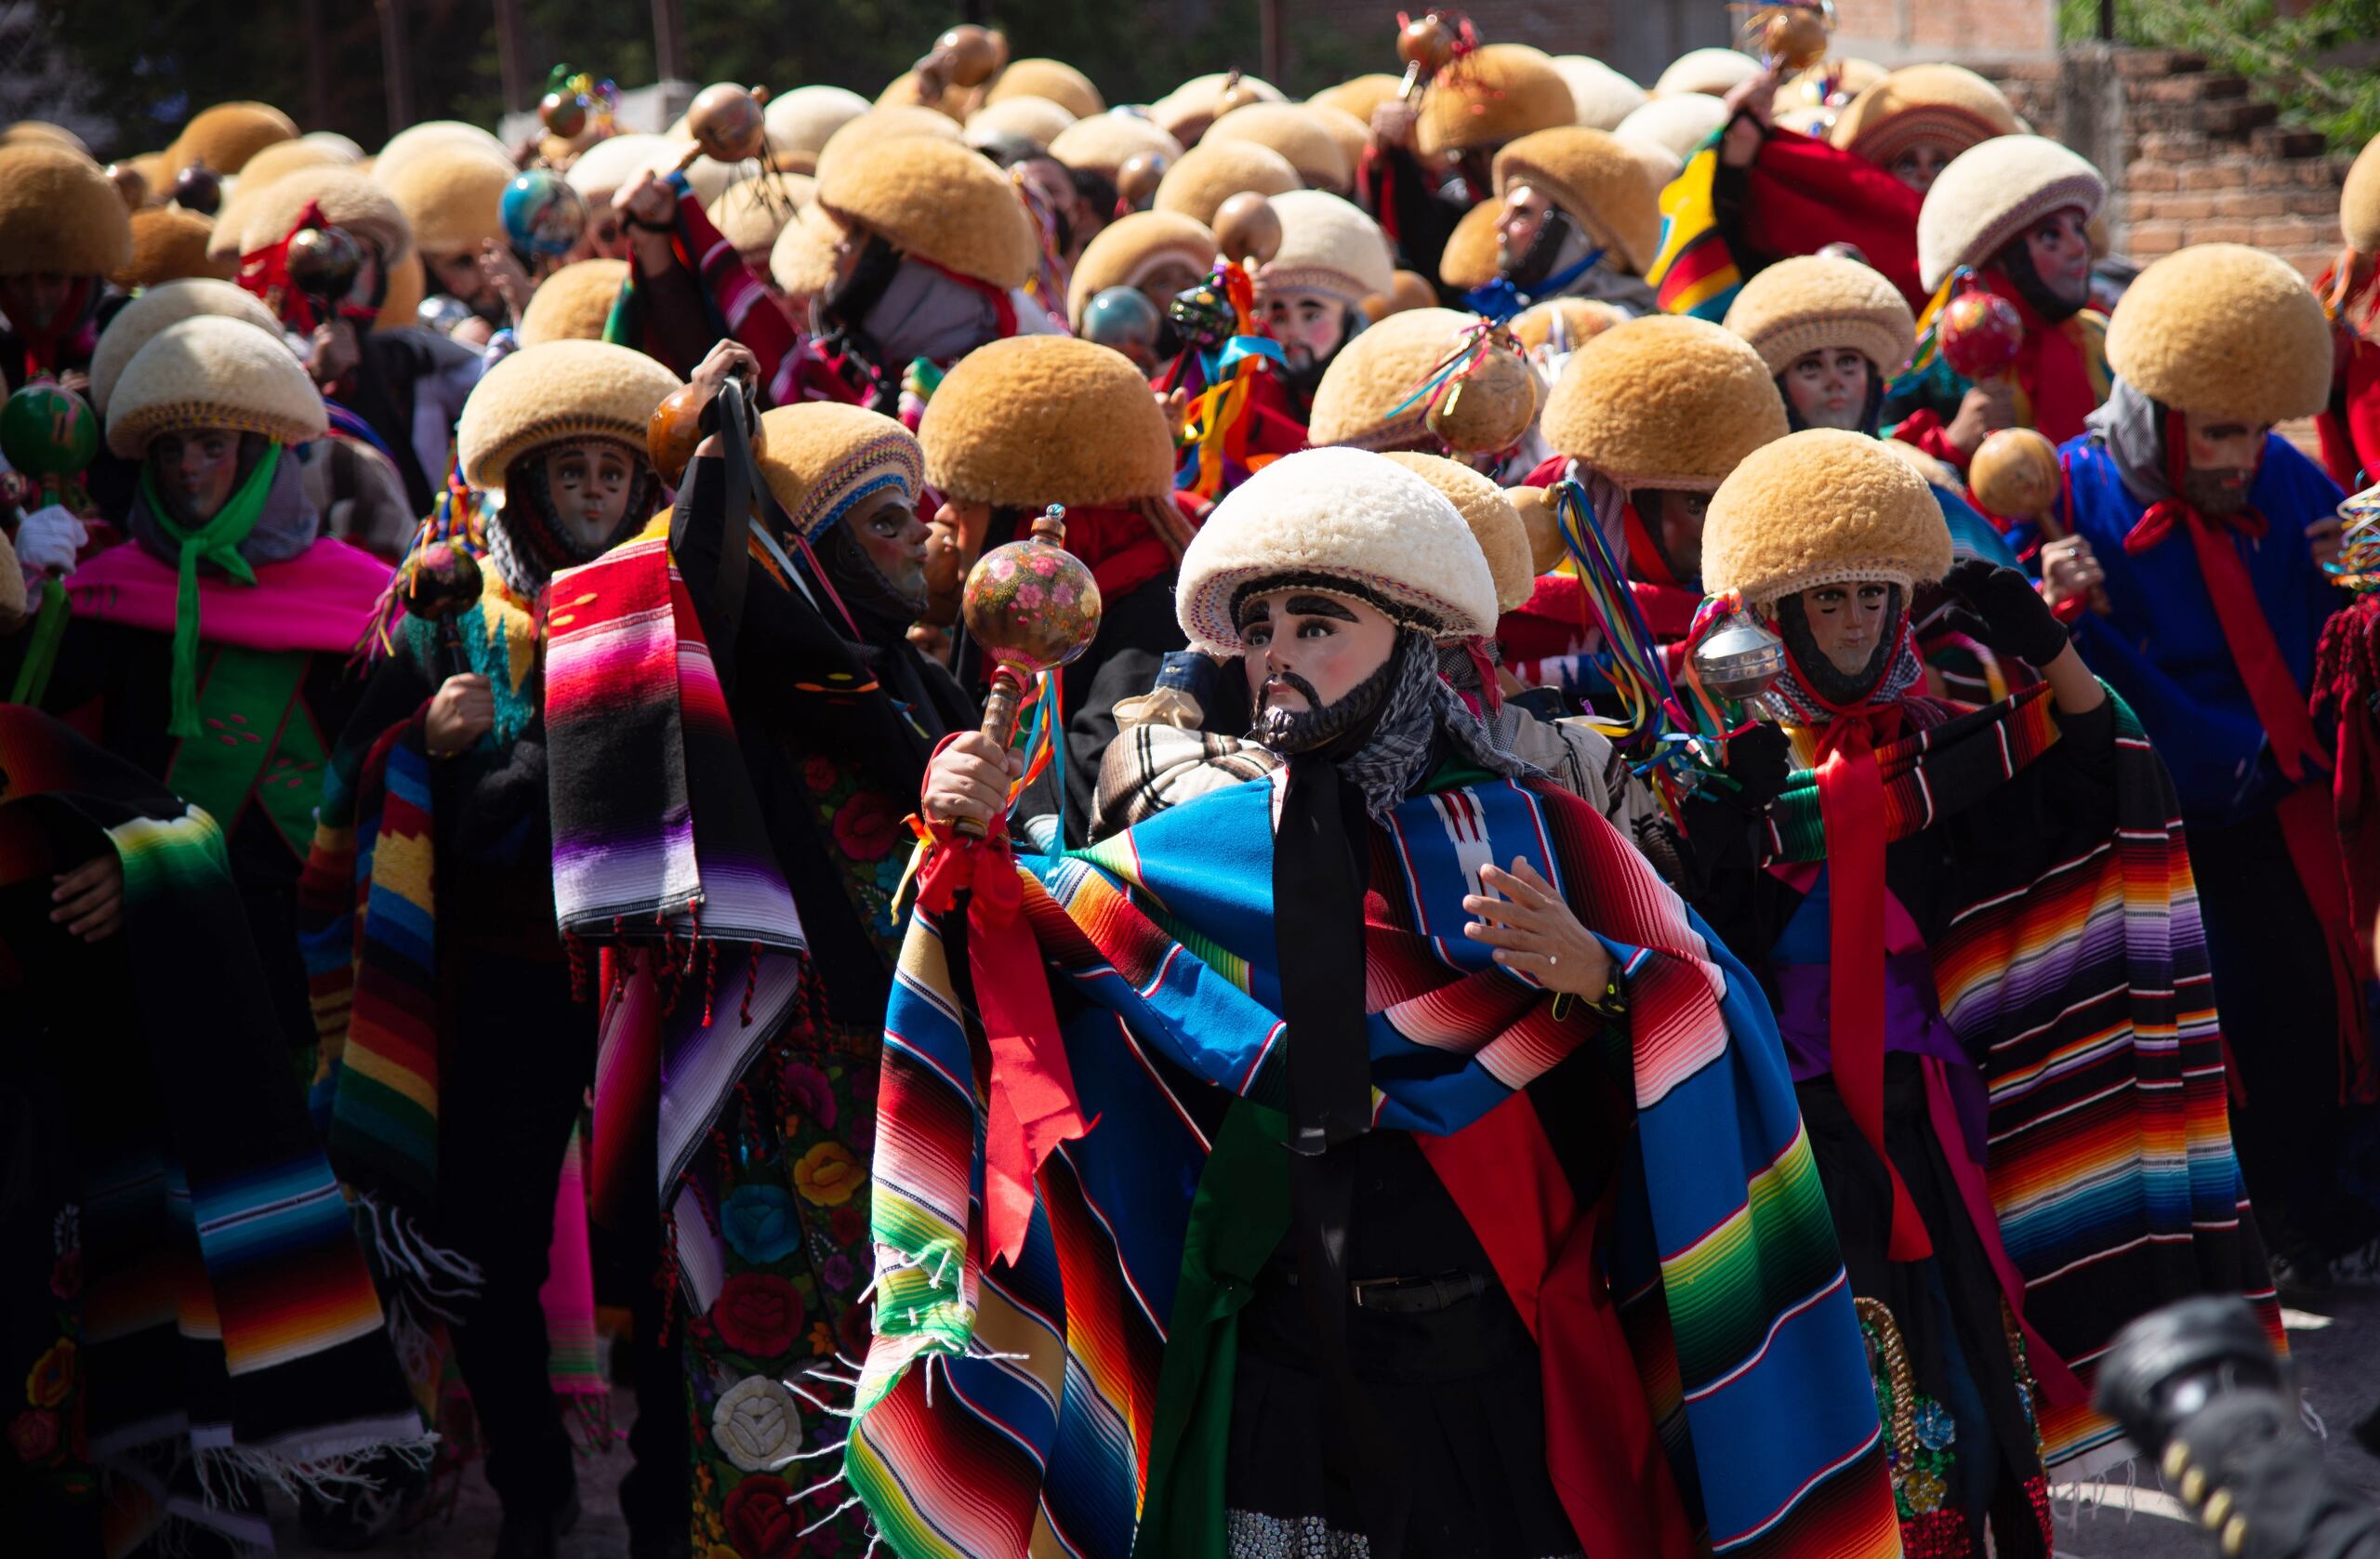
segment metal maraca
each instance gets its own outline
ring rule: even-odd
[[[1784,645],[1778,636],[1739,612],[1703,637],[1693,652],[1694,668],[1707,690],[1724,699],[1739,703],[1752,701],[1766,692],[1785,667]]]
[[[500,217],[511,247],[525,253],[544,257],[561,256],[574,247],[584,234],[590,217],[583,194],[549,168],[535,167],[519,174],[507,188],[500,201]]]
[[[1064,509],[1054,504],[1034,522],[1030,536],[985,552],[969,573],[963,588],[962,612],[967,630],[994,665],[981,733],[1005,751],[1014,740],[1020,704],[1033,679],[1079,657],[1097,634],[1103,609],[1100,590],[1089,566],[1064,548]],[[983,838],[985,827],[964,817],[955,823],[956,831],[969,838]]]
[[[1145,373],[1154,365],[1162,322],[1156,305],[1135,287],[1119,286],[1104,289],[1086,304],[1079,332],[1082,337],[1120,352]]]

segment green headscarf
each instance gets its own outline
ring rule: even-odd
[[[192,529],[178,522],[155,489],[152,469],[144,460],[139,480],[140,495],[163,534],[178,548],[178,579],[170,676],[171,708],[167,733],[179,739],[201,734],[197,712],[197,649],[202,636],[197,573],[201,562],[212,563],[236,581],[255,585],[255,571],[239,550],[260,518],[284,447],[271,443],[254,468],[211,520]]]

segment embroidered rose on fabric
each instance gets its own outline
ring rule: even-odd
[[[67,1397],[74,1382],[76,1350],[72,1340],[61,1339],[54,1344],[34,1363],[26,1379],[26,1396],[34,1407],[55,1407]]]
[[[853,1278],[853,1265],[848,1255],[838,1252],[826,1260],[819,1272],[820,1281],[828,1288],[839,1291],[848,1289]]]
[[[800,1522],[785,1502],[792,1488],[780,1477],[758,1473],[744,1478],[727,1496],[723,1513],[724,1525],[739,1559],[785,1559],[797,1551]]]
[[[52,1456],[60,1443],[58,1415],[50,1411],[30,1409],[20,1413],[8,1424],[7,1436],[11,1447],[21,1460],[30,1464],[39,1464]]]
[[[781,1185],[748,1183],[737,1186],[721,1209],[721,1224],[730,1247],[746,1262],[755,1265],[768,1265],[785,1258],[800,1246],[801,1232],[792,1196]]]
[[[830,1235],[835,1245],[848,1247],[855,1244],[867,1235],[868,1227],[866,1217],[857,1206],[848,1204],[832,1209],[829,1221]]]
[[[796,1165],[795,1182],[801,1195],[812,1202],[830,1207],[845,1205],[866,1178],[866,1172],[850,1150],[839,1143],[829,1141],[813,1144]]]
[[[798,1405],[789,1391],[774,1380],[756,1375],[741,1380],[720,1396],[712,1414],[711,1425],[714,1441],[730,1461],[747,1473],[765,1472],[799,1448],[803,1430]]]
[[[862,1302],[847,1307],[837,1320],[837,1335],[841,1353],[853,1360],[864,1359],[872,1342],[872,1303]]]
[[[766,1273],[738,1273],[724,1280],[710,1315],[721,1339],[734,1352],[754,1359],[771,1359],[784,1354],[802,1330],[805,1310],[800,1292],[786,1278]]]
[[[803,776],[805,786],[815,794],[833,787],[838,776],[836,766],[829,760],[822,757],[812,756],[804,760]]]
[[[900,815],[882,794],[871,789],[855,792],[836,813],[832,826],[837,847],[855,861],[875,861],[890,853],[900,832]]]
[[[780,1078],[784,1091],[796,1104],[800,1114],[824,1131],[835,1128],[838,1114],[836,1102],[827,1077],[822,1069],[806,1061],[791,1060],[783,1066]]]
[[[50,1287],[53,1296],[62,1300],[71,1300],[76,1296],[81,1287],[82,1254],[79,1248],[62,1252],[56,1258],[50,1279]]]

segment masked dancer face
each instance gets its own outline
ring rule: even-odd
[[[1368,716],[1385,687],[1385,673],[1399,630],[1387,616],[1367,602],[1301,586],[1251,595],[1238,604],[1237,614],[1252,707],[1256,710],[1253,734],[1276,751],[1292,753],[1320,746]]]
[[[560,443],[546,454],[546,477],[554,522],[580,546],[592,548],[605,543],[619,530],[637,477],[634,458],[626,447],[600,439]]]
[[[1867,672],[1896,627],[1893,586],[1878,580],[1826,584],[1800,593],[1812,641],[1835,671],[1847,678],[1857,678]]]
[[[927,543],[932,530],[897,488],[883,488],[858,502],[844,517],[843,523],[892,593],[914,611],[922,612],[927,604]]]
[[[2202,513],[2216,517],[2233,514],[2245,507],[2258,469],[2269,425],[2250,424],[2235,419],[2218,419],[2184,413],[2187,457],[2183,496]]]
[[[2026,231],[2024,243],[2036,277],[2053,295],[2071,306],[2080,307],[2088,300],[2090,285],[2090,258],[2085,218],[2078,207],[2067,207],[2046,216]]]
[[[1860,431],[1869,393],[1871,365],[1863,353],[1846,347],[1831,347],[1805,354],[1790,364],[1780,378],[1787,398],[1803,423],[1809,427]]]
[[[77,278],[61,272],[43,271],[0,277],[0,310],[24,329],[47,330],[69,303]]]
[[[1640,517],[1658,537],[1663,558],[1675,580],[1684,584],[1699,579],[1703,533],[1712,495],[1704,493],[1665,489],[1641,491],[1633,495]]]
[[[1496,224],[1500,270],[1509,273],[1529,254],[1553,206],[1549,199],[1527,184],[1514,184],[1505,192]]]
[[[1921,141],[1900,152],[1888,166],[1888,171],[1904,185],[1920,193],[1927,192],[1955,154],[1951,150],[1938,143]]]
[[[459,301],[475,307],[492,299],[493,288],[480,266],[476,253],[465,251],[433,257],[425,257],[435,286]]]
[[[159,434],[149,445],[148,457],[157,488],[172,499],[188,522],[204,523],[216,518],[238,483],[242,436],[231,429],[201,428]]]
[[[1327,293],[1308,290],[1289,290],[1269,293],[1259,310],[1269,335],[1281,346],[1292,375],[1304,374],[1328,362],[1345,338],[1347,309],[1343,303]]]

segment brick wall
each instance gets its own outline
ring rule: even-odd
[[[1836,0],[1838,52],[1886,63],[1984,57],[2005,59],[2048,57],[2057,49],[2056,0]]]
[[[2033,125],[2089,155],[2110,178],[2109,232],[2117,252],[2144,263],[2192,243],[2238,242],[2272,249],[2313,277],[2331,263],[2340,241],[2336,204],[2348,160],[2328,156],[2320,136],[2281,127],[2274,108],[2253,100],[2246,80],[2208,71],[2204,59],[2177,51],[2116,48],[2094,45],[2071,50],[2056,60],[1969,61],[1997,82]]]

